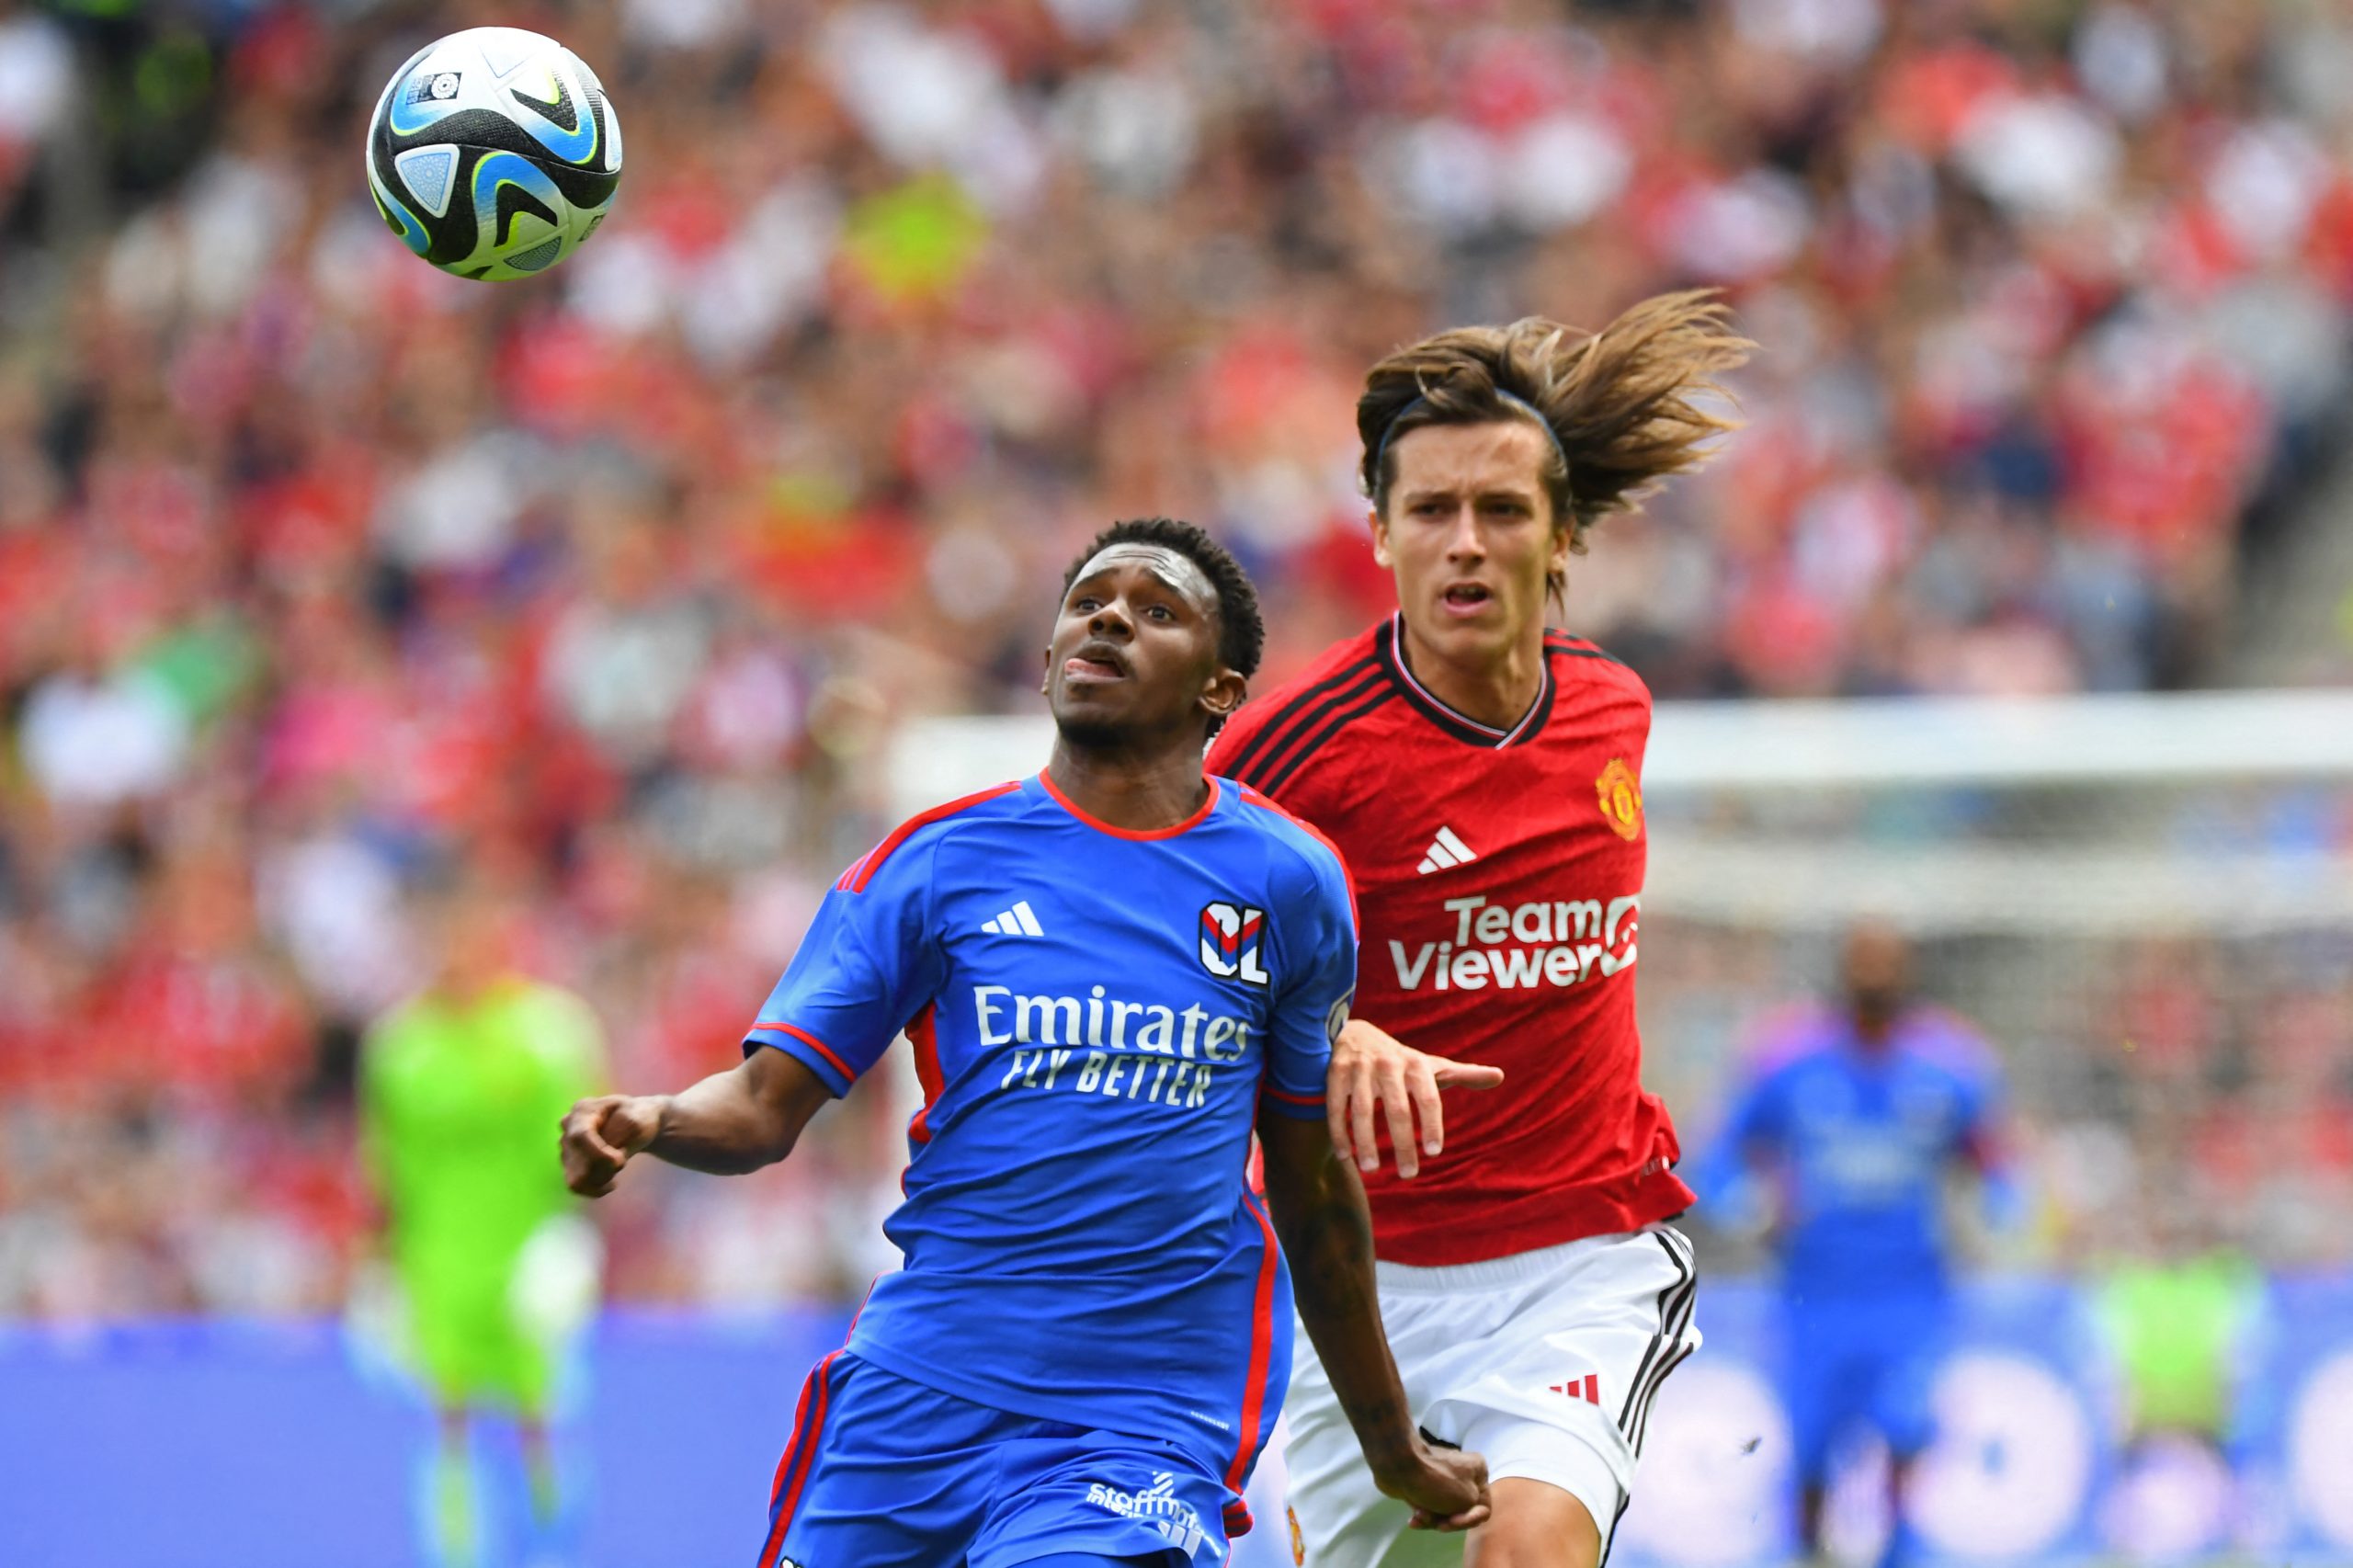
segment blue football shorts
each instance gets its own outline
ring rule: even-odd
[[[811,1371],[772,1489],[769,1526],[756,1568],[1004,1568],[1070,1559],[1154,1568],[1216,1568],[1228,1553],[1222,1517],[1231,1495],[1216,1472],[1173,1443],[1006,1413],[893,1375],[844,1350],[827,1357]]]
[[[1908,1291],[1817,1293],[1788,1301],[1787,1388],[1796,1470],[1802,1483],[1823,1483],[1839,1440],[1861,1429],[1875,1432],[1898,1459],[1918,1455],[1934,1439],[1933,1383],[1949,1341],[1950,1302],[1938,1293]]]

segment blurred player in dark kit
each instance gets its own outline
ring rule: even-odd
[[[1287,1405],[1290,1495],[1308,1562],[1327,1568],[1465,1560],[1485,1568],[1593,1568],[1626,1505],[1652,1396],[1697,1343],[1690,1245],[1665,1223],[1693,1199],[1674,1171],[1679,1149],[1665,1108],[1642,1087],[1632,981],[1646,851],[1640,780],[1652,703],[1642,679],[1591,642],[1548,629],[1547,613],[1594,524],[1697,462],[1731,422],[1713,406],[1714,379],[1742,363],[1749,347],[1705,294],[1653,298],[1590,335],[1542,320],[1446,332],[1395,352],[1370,369],[1357,411],[1375,555],[1395,578],[1397,611],[1324,654],[1293,683],[1245,707],[1211,753],[1212,770],[1263,791],[1334,839],[1356,873],[1362,908],[1362,969],[1356,1017],[1336,1047],[1329,1108],[1333,1136],[1368,1172],[1383,1314],[1415,1418],[1432,1434],[1483,1451],[1494,1476],[1494,1519],[1461,1543],[1407,1535],[1405,1511],[1381,1495],[1348,1444],[1324,1368],[1302,1356]],[[1445,1114],[1438,1091],[1498,1084]]]

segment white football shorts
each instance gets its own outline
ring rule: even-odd
[[[1231,1541],[1231,1553],[1222,1568],[1294,1568],[1299,1560],[1294,1525],[1287,1505],[1288,1480],[1283,1457],[1288,1433],[1280,1418],[1245,1489],[1245,1499],[1255,1522],[1252,1531]]]
[[[1583,1502],[1601,1532],[1604,1557],[1628,1497],[1652,1400],[1668,1374],[1701,1343],[1693,1317],[1697,1275],[1691,1244],[1680,1233],[1663,1223],[1468,1265],[1435,1268],[1377,1264],[1382,1317],[1409,1403],[1427,1434],[1483,1454],[1493,1481],[1524,1477],[1561,1487]],[[1302,1326],[1299,1328],[1285,1413],[1290,1509],[1299,1527],[1306,1568],[1430,1568],[1461,1562],[1464,1536],[1408,1530],[1409,1508],[1380,1494]]]

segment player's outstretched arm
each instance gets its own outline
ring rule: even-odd
[[[578,1101],[562,1121],[561,1153],[566,1184],[575,1194],[595,1198],[610,1191],[623,1166],[638,1153],[648,1153],[675,1165],[712,1174],[742,1174],[778,1162],[790,1153],[805,1125],[834,1093],[811,1069],[783,1051],[760,1048],[733,1070],[710,1075],[679,1094],[667,1096],[600,1096]]]
[[[1268,1206],[1291,1273],[1298,1311],[1381,1492],[1413,1506],[1415,1528],[1465,1531],[1485,1521],[1489,1512],[1486,1467],[1480,1455],[1430,1445],[1415,1427],[1381,1324],[1373,1267],[1371,1219],[1359,1178],[1334,1148],[1327,1129],[1318,1122],[1265,1111],[1258,1119]]]
[[[1410,1179],[1418,1174],[1419,1157],[1439,1155],[1445,1143],[1441,1091],[1451,1088],[1488,1089],[1498,1085],[1506,1076],[1500,1068],[1460,1062],[1414,1050],[1362,1018],[1350,1018],[1334,1043],[1326,1095],[1329,1135],[1343,1160],[1353,1158],[1363,1172],[1375,1171],[1380,1163],[1375,1118],[1377,1109],[1385,1111],[1399,1176]]]

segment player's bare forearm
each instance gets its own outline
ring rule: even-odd
[[[673,1165],[713,1174],[742,1174],[785,1159],[815,1111],[832,1098],[831,1091],[808,1067],[783,1052],[762,1048],[730,1072],[714,1074],[665,1099],[659,1127],[646,1152]]]
[[[1415,1439],[1414,1422],[1380,1321],[1370,1211],[1358,1176],[1334,1151],[1324,1127],[1269,1112],[1259,1119],[1269,1210],[1291,1272],[1297,1309],[1373,1470],[1408,1456]]]
[[[830,1089],[808,1067],[782,1052],[763,1048],[731,1071],[716,1074],[673,1096],[600,1096],[578,1102],[563,1121],[561,1150],[567,1184],[577,1193],[594,1198],[610,1190],[622,1167],[635,1155],[646,1153],[673,1165],[711,1174],[744,1174],[784,1159],[816,1110],[832,1096]]]
[[[1371,1217],[1360,1180],[1352,1166],[1336,1152],[1324,1125],[1268,1111],[1258,1118],[1269,1210],[1290,1267],[1298,1312],[1381,1489],[1416,1506],[1418,1525],[1469,1528],[1485,1517],[1484,1467],[1476,1456],[1434,1450],[1419,1435],[1381,1324],[1374,1268]]]

